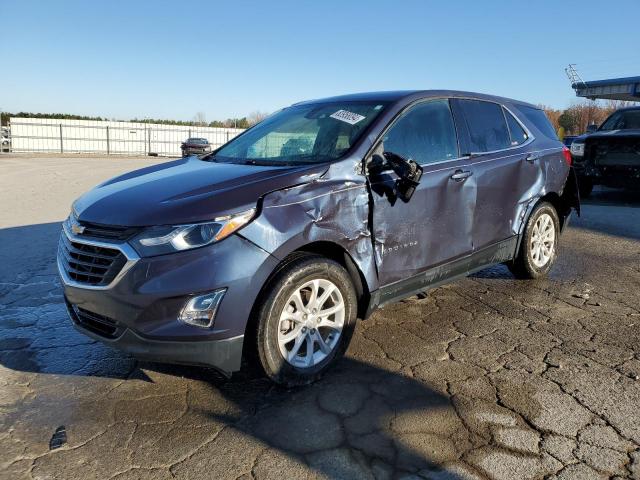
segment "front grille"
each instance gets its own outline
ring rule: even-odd
[[[63,231],[60,238],[58,254],[61,260],[62,266],[69,278],[79,283],[94,286],[105,286],[111,283],[127,262],[125,255],[118,249],[87,244],[70,240]]]
[[[83,221],[79,221],[78,224],[85,228],[81,235],[82,236],[91,237],[100,239],[115,240],[119,240],[124,241],[128,240],[141,230],[140,228],[97,224]]]
[[[89,311],[67,302],[67,307],[73,321],[80,326],[98,335],[111,339],[119,337],[122,333],[124,329],[114,320],[108,317],[95,313]]]

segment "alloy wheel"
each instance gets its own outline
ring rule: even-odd
[[[280,316],[278,327],[278,342],[281,354],[288,363],[299,368],[310,368],[323,361],[337,347],[344,326],[345,316],[345,304],[342,294],[337,286],[328,279],[314,279],[304,283],[290,295]]]
[[[534,225],[530,242],[530,251],[532,260],[535,266],[539,268],[543,267],[549,262],[553,255],[555,244],[555,225],[551,215],[544,213],[539,216]]]

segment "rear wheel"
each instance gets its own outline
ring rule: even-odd
[[[556,259],[560,226],[559,218],[555,209],[550,203],[544,202],[536,206],[527,221],[517,257],[507,264],[510,270],[517,278],[530,279],[538,278],[547,274]]]
[[[257,347],[260,363],[266,375],[276,382],[291,386],[308,384],[319,378],[344,352],[348,346],[355,326],[357,301],[354,288],[346,270],[336,262],[317,255],[305,255],[294,260],[279,271],[268,287],[268,294],[259,308],[258,315]]]

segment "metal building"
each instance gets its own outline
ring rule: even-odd
[[[593,81],[588,81],[576,80],[572,83],[572,87],[575,91],[577,96],[594,100],[598,99],[632,101],[640,102],[640,76],[632,77],[609,79]]]

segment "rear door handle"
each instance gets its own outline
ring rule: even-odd
[[[526,161],[530,163],[534,163],[535,161],[539,160],[540,156],[537,154],[529,154],[525,159]]]
[[[455,181],[459,182],[464,180],[472,175],[472,172],[470,171],[456,170],[454,174],[452,174],[450,178]]]

